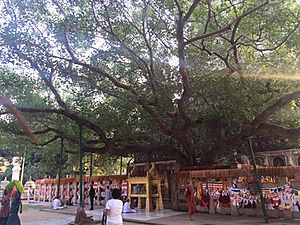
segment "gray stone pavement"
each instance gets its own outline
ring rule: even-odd
[[[48,211],[41,211],[40,209],[36,208],[35,209],[31,208],[29,209],[25,209],[21,215],[20,213],[21,224],[24,225],[66,225],[74,221],[75,216],[71,214],[60,213]],[[125,221],[124,225],[136,225],[136,223],[126,222]],[[99,220],[94,222],[96,223],[94,223],[90,225],[100,224]]]
[[[61,214],[57,213],[49,212],[45,212],[35,209],[31,209],[26,211],[21,215],[20,214],[21,224],[24,225],[66,225],[74,221],[74,216],[72,215]],[[136,225],[136,223],[125,222],[124,225]],[[100,222],[99,222],[91,224],[91,225],[100,224]]]
[[[20,216],[21,224],[24,225],[65,225],[74,220],[74,216],[61,214],[51,213],[47,212],[43,212],[37,209],[31,209],[27,210],[24,210],[22,214]]]
[[[146,213],[141,209],[138,213],[124,214],[123,213],[124,225],[142,224],[165,225],[250,225],[265,224],[263,218],[241,216],[237,217],[220,215],[213,215],[197,213],[193,218],[193,220],[189,220],[186,212],[176,212],[169,210],[165,210],[162,212],[156,212]],[[73,221],[75,216],[76,207],[71,207],[61,210],[52,210],[48,207],[40,208],[33,207],[25,208],[24,212],[20,216],[23,225],[65,225]],[[270,224],[279,225],[289,225],[300,224],[300,220],[270,219]],[[102,208],[97,207],[93,212],[86,209],[87,215],[93,215],[96,221],[94,224],[100,224],[100,220],[102,217]]]
[[[151,222],[155,224],[174,225],[252,225],[265,224],[263,218],[252,217],[240,216],[236,217],[227,215],[214,215],[198,213],[194,216],[193,217],[193,221],[189,220],[187,213],[185,213],[187,214],[174,216],[151,220],[148,222]],[[274,219],[270,219],[269,222],[273,225],[291,225],[300,224],[300,220],[294,220]]]

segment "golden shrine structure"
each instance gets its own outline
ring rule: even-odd
[[[152,212],[153,210],[153,205],[155,200],[155,207],[157,211],[160,211],[164,209],[163,202],[162,192],[161,187],[161,180],[159,179],[157,170],[154,163],[152,163],[151,166],[150,170],[145,174],[147,175],[142,177],[136,176],[130,177],[127,179],[128,185],[128,197],[131,201],[133,198],[137,198],[138,204],[138,208],[141,209],[142,207],[142,201],[145,200],[145,208],[146,212]],[[134,171],[135,169],[134,168],[131,174],[132,175],[134,175]]]

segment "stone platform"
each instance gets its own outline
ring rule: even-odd
[[[248,225],[265,224],[263,217],[230,216],[228,215],[213,215],[200,213],[194,214],[193,220],[189,220],[188,216],[186,212],[176,212],[169,210],[165,210],[162,212],[153,212],[147,213],[143,210],[140,210],[136,213],[123,214],[124,225],[145,224],[160,225],[235,225]],[[77,205],[60,210],[54,210],[49,208],[49,202],[44,204],[39,204],[38,208],[33,208],[37,206],[34,203],[32,208],[25,209],[21,216],[22,225],[65,225],[74,221]],[[103,207],[96,206],[95,210],[92,211],[88,210],[90,206],[86,206],[86,211],[87,215],[92,215],[97,222],[93,224],[99,224],[102,217]],[[300,224],[300,220],[272,219],[270,219],[270,224],[279,225],[289,225]]]

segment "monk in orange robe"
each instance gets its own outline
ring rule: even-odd
[[[192,216],[196,211],[196,205],[194,196],[195,192],[194,188],[192,183],[190,183],[187,187],[185,191],[185,197],[187,205],[189,217],[191,221],[192,220]]]

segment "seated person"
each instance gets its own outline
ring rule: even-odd
[[[136,210],[131,208],[130,205],[130,201],[131,200],[127,199],[124,205],[123,212],[124,213],[135,213],[136,211]]]
[[[65,199],[61,198],[59,199],[61,203],[61,206],[66,207],[66,203]]]
[[[76,214],[75,221],[75,225],[79,225],[87,223],[91,223],[89,222],[93,221],[92,216],[87,216],[84,209],[85,208],[85,204],[83,201],[78,208]]]
[[[53,201],[52,204],[54,210],[63,209],[63,206],[61,206],[61,202],[58,196],[56,196]]]
[[[67,206],[73,206],[73,204],[72,199],[73,201],[73,196],[66,196],[65,201]]]

